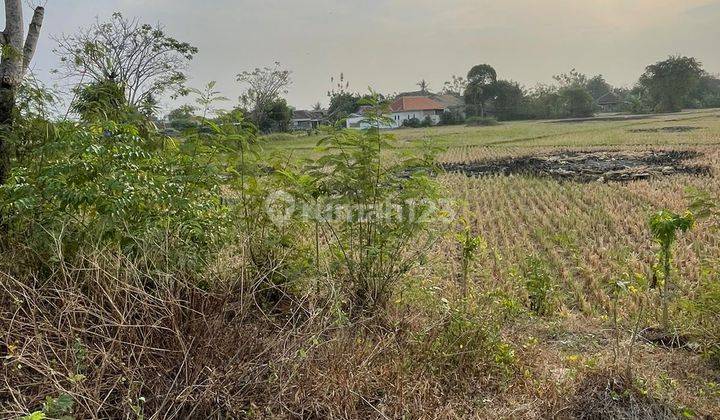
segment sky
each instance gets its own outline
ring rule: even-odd
[[[614,86],[632,86],[648,64],[680,53],[698,58],[710,73],[720,73],[720,0],[359,0],[47,0],[44,26],[33,68],[42,80],[54,81],[50,71],[58,65],[51,36],[71,33],[98,18],[107,19],[115,10],[153,24],[162,23],[170,35],[197,46],[200,51],[189,67],[190,85],[199,88],[214,79],[225,97],[236,99],[244,88],[234,80],[241,71],[269,65],[277,61],[292,72],[293,83],[286,97],[289,104],[299,109],[307,109],[319,101],[326,105],[331,76],[343,73],[352,90],[365,91],[370,85],[377,91],[388,93],[417,90],[416,82],[425,78],[431,90],[439,90],[452,74],[464,76],[474,64],[487,63],[496,68],[499,78],[514,80],[527,87],[552,82],[552,75],[575,69],[588,75],[601,74]],[[175,104],[166,102],[163,107],[170,110]]]

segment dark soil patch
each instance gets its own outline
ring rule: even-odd
[[[640,390],[629,379],[622,376],[616,375],[609,371],[600,371],[589,375],[578,386],[570,408],[572,418],[583,419],[673,419],[680,418],[672,408],[663,402],[653,398]]]
[[[700,153],[693,151],[645,151],[637,152],[573,151],[553,154],[498,159],[465,163],[450,163],[441,165],[448,172],[457,172],[472,176],[523,174],[579,182],[631,181],[680,174],[686,174],[711,176],[710,167],[684,165],[683,161],[699,157]]]
[[[661,347],[670,348],[683,348],[690,349],[692,348],[691,339],[685,335],[668,332],[660,328],[654,328],[647,328],[639,333],[640,338],[648,342]]]
[[[635,129],[631,129],[627,131],[635,133],[680,133],[693,131],[697,130],[702,129],[702,127],[684,126],[668,126],[670,127],[653,128]]]

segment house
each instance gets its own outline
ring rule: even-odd
[[[617,109],[617,105],[618,106],[623,103],[620,99],[614,92],[609,92],[599,97],[596,101],[596,104],[600,107],[603,112],[611,112]]]
[[[401,127],[405,121],[415,118],[422,122],[427,118],[431,120],[433,125],[440,123],[440,117],[446,109],[444,105],[437,101],[426,96],[399,96],[390,106],[391,113],[390,117],[393,121],[395,127]]]
[[[443,105],[446,111],[452,113],[457,116],[461,118],[465,118],[466,114],[466,107],[464,98],[455,94],[434,94],[429,97],[434,100]]]
[[[293,113],[290,124],[290,129],[294,131],[297,130],[313,130],[318,128],[324,120],[324,112],[322,111],[295,110]]]
[[[453,112],[464,116],[465,103],[463,99],[454,95],[445,95],[425,94],[421,96],[419,92],[399,93],[390,106],[390,113],[385,116],[392,120],[392,122],[382,127],[384,129],[389,129],[402,127],[404,122],[409,120],[415,118],[422,123],[426,118],[430,119],[433,125],[440,123],[442,114],[446,112]],[[367,106],[361,106],[356,112],[346,117],[346,127],[356,129],[366,129],[371,127],[365,120],[365,112],[371,107]]]

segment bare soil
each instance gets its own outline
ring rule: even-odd
[[[670,126],[668,127],[653,128],[635,129],[631,129],[627,131],[635,133],[681,133],[693,131],[697,130],[702,129],[702,127],[684,126]]]
[[[702,156],[698,151],[651,151],[629,152],[599,151],[567,151],[551,154],[526,156],[465,163],[449,163],[441,165],[448,172],[457,172],[472,176],[482,176],[498,174],[508,175],[521,174],[579,182],[623,182],[682,174],[705,176],[712,176],[710,168],[706,166],[685,165],[685,161]]]

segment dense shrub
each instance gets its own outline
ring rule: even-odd
[[[402,124],[403,127],[414,128],[418,128],[422,126],[422,122],[417,118],[409,118],[411,119],[404,120]]]
[[[54,255],[59,248],[67,256],[86,246],[107,246],[137,253],[139,243],[145,240],[170,241],[190,259],[201,258],[204,252],[228,233],[229,210],[221,201],[222,168],[209,148],[198,146],[192,154],[182,152],[176,143],[156,144],[143,140],[135,126],[106,122],[87,126],[66,123],[58,125],[56,139],[33,151],[33,158],[14,168],[8,183],[0,187],[0,206],[10,237],[20,238],[40,256]]]

